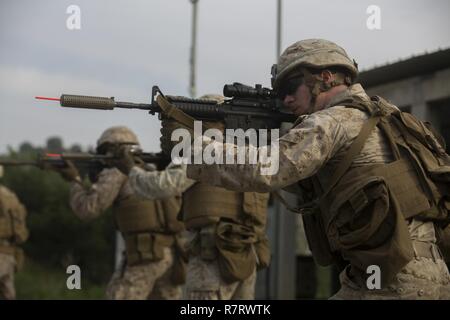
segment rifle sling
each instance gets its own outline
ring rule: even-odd
[[[364,124],[358,135],[351,145],[348,151],[345,156],[341,161],[339,165],[333,175],[327,188],[322,195],[321,198],[325,198],[328,194],[334,187],[338,183],[341,178],[350,167],[355,157],[361,152],[364,145],[370,134],[378,123],[380,119],[380,115],[372,115]]]
[[[375,127],[378,123],[380,119],[380,115],[372,115],[364,124],[358,135],[351,145],[348,151],[345,156],[341,161],[339,165],[333,175],[328,186],[328,187],[320,197],[321,198],[316,200],[295,209],[291,207],[283,197],[276,191],[272,193],[289,211],[302,214],[306,213],[311,211],[304,210],[301,208],[308,207],[312,204],[319,204],[322,202],[320,200],[325,198],[328,194],[339,181],[341,178],[350,167],[356,155],[360,153],[364,145],[370,134]]]
[[[181,110],[176,106],[172,104],[165,98],[161,95],[158,95],[156,99],[158,104],[161,108],[164,113],[167,117],[172,118],[185,126],[189,129],[193,131],[194,129],[194,122],[197,120]],[[204,124],[203,125],[203,130],[208,129],[214,127]]]

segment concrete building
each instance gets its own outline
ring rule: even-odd
[[[444,136],[447,144],[447,151],[449,151],[450,139],[450,49],[446,49],[414,57],[375,68],[361,73],[359,80],[369,95],[379,95],[392,102],[404,111],[411,112],[422,120],[431,122],[436,129]]]

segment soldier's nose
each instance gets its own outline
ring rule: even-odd
[[[283,100],[283,104],[288,107],[290,106],[290,105],[295,99],[294,97],[290,95],[286,95],[286,96]]]

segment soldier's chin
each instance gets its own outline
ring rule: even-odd
[[[306,114],[306,112],[308,109],[301,106],[297,106],[296,108],[292,110],[293,114],[297,116],[300,116]]]

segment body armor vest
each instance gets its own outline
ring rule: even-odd
[[[203,227],[217,222],[222,218],[228,219],[240,224],[255,227],[256,230],[264,232],[267,218],[267,203],[269,195],[265,193],[245,192],[236,192],[221,188],[210,186],[204,183],[196,183],[183,194],[183,209],[184,221],[187,229],[194,229]]]
[[[444,227],[449,223],[450,169],[450,159],[429,127],[409,114],[403,113],[377,96],[372,102],[364,101],[356,97],[335,104],[359,109],[369,114],[370,118],[379,117],[377,124],[391,148],[394,161],[385,164],[348,168],[337,181],[333,181],[333,173],[346,166],[342,162],[333,167],[325,166],[314,177],[298,183],[312,205],[304,216],[305,228],[309,244],[318,263],[325,266],[336,261],[336,256],[364,272],[367,266],[373,264],[378,265],[383,271],[382,284],[388,283],[413,256],[411,241],[405,220],[414,217],[435,221]]]
[[[248,278],[255,270],[267,267],[270,262],[270,248],[265,232],[269,194],[265,193],[245,192],[235,192],[201,183],[196,183],[183,194],[183,212],[186,229],[199,229],[213,226],[214,230],[211,238],[205,238],[202,234],[193,242],[192,249],[193,254],[198,254],[206,260],[213,260],[217,259],[221,276],[226,282],[242,281]]]
[[[113,206],[113,211],[116,221],[117,227],[124,237],[128,264],[133,265],[148,261],[156,261],[163,258],[163,251],[164,247],[171,246],[175,240],[175,235],[184,229],[183,223],[177,220],[177,215],[179,214],[181,206],[181,197],[179,196],[162,200],[146,200],[134,195],[130,195],[126,199],[122,199],[115,202]]]

